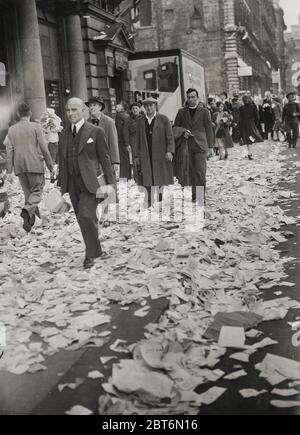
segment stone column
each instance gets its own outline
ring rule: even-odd
[[[224,0],[223,4],[224,8],[224,21],[225,43],[225,54],[224,58],[225,62],[225,67],[227,84],[227,88],[230,93],[231,94],[239,91],[238,60],[238,48],[237,37],[236,30],[237,32],[237,27],[235,23],[235,9],[234,0]]]
[[[36,5],[35,0],[23,0],[18,2],[19,29],[21,57],[23,69],[24,89],[24,97],[26,102],[30,105],[34,119],[39,119],[42,113],[46,108],[46,100],[44,78],[39,29]]]
[[[81,23],[79,15],[71,15],[66,18],[66,23],[67,37],[69,56],[71,79],[71,96],[80,98],[84,101],[87,101],[88,98],[87,93],[87,82],[86,78],[85,57],[83,45],[82,32],[81,27]]]

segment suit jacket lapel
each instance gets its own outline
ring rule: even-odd
[[[82,130],[81,137],[79,145],[78,154],[80,154],[84,148],[84,147],[87,142],[89,138],[90,132],[90,126],[86,121],[82,127]]]
[[[145,145],[147,148],[148,150],[148,145],[146,132],[146,128],[145,123],[148,122],[146,118],[141,120],[142,131],[142,135]]]
[[[161,119],[159,114],[157,114],[156,117],[154,124],[153,132],[154,131],[156,131],[159,127],[160,121]]]

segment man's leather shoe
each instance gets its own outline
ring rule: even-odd
[[[29,233],[31,231],[32,227],[32,220],[29,215],[28,211],[25,209],[23,209],[21,213],[21,217],[22,217],[24,222],[23,223],[23,229],[27,232]]]
[[[90,269],[94,266],[95,262],[93,258],[85,258],[84,263],[84,269]]]

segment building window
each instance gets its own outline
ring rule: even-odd
[[[166,9],[165,12],[165,21],[166,19],[167,23],[171,23],[173,22],[175,17],[174,12],[174,10],[172,9]]]
[[[6,67],[4,63],[0,62],[0,86],[2,87],[6,87]]]
[[[194,12],[192,16],[191,17],[191,28],[194,29],[198,29],[203,27],[203,20],[204,16],[203,7],[203,1],[199,2],[198,0],[197,2],[194,0]]]
[[[152,2],[149,0],[142,0],[140,3],[140,8],[139,6],[140,14],[140,25],[141,27],[145,27],[152,26]]]
[[[165,25],[165,30],[173,30],[174,28],[175,17],[175,13],[173,9],[167,9],[164,11]]]
[[[115,4],[119,2],[114,2],[110,0],[92,0],[92,3],[104,10],[111,13],[115,13],[117,11],[118,7],[117,5]]]

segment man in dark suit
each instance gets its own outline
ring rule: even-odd
[[[192,186],[192,198],[193,202],[200,202],[201,198],[201,191],[196,187],[202,187],[205,191],[206,185],[207,155],[212,153],[211,151],[214,142],[213,137],[213,131],[211,119],[209,111],[199,105],[199,95],[197,89],[189,89],[187,92],[187,104],[184,108],[180,109],[175,120],[174,127],[182,127],[182,137],[188,141],[189,159],[189,185]]]
[[[97,178],[101,172],[100,165],[101,165],[107,185],[115,185],[115,178],[112,166],[109,149],[105,138],[104,131],[100,128],[84,121],[84,116],[85,106],[82,100],[77,98],[73,98],[68,101],[66,109],[67,116],[71,125],[63,131],[60,137],[59,150],[59,184],[62,194],[69,193],[86,248],[86,257],[83,265],[87,269],[91,268],[94,264],[95,259],[104,256],[98,236],[98,224],[96,213],[98,202],[96,195],[99,188],[99,183]]]

